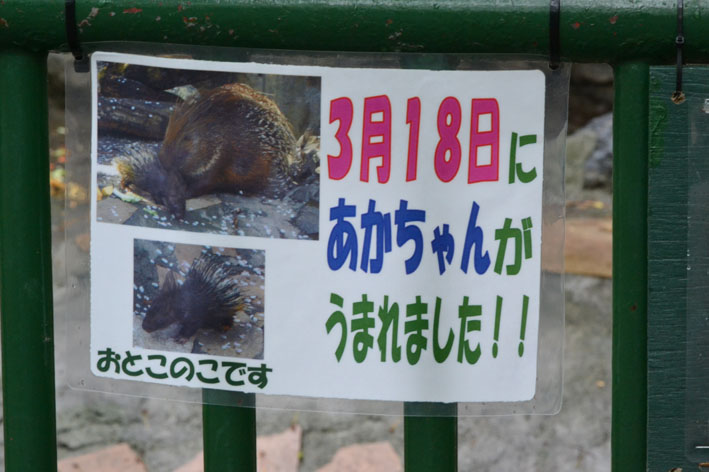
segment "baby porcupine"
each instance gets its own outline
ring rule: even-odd
[[[237,267],[229,264],[229,258],[217,255],[206,251],[194,260],[182,285],[178,284],[173,271],[169,271],[162,286],[147,312],[141,326],[148,333],[179,323],[180,328],[175,337],[176,340],[186,340],[200,328],[227,329],[233,325],[233,315],[243,307],[243,300],[232,277],[237,271]]]
[[[300,173],[303,160],[290,123],[271,99],[244,84],[225,84],[204,93],[198,98],[191,99],[176,108],[170,118],[163,142],[156,159],[140,153],[120,160],[117,166],[122,178],[122,184],[150,194],[156,203],[166,206],[170,213],[179,218],[184,218],[186,199],[217,192],[231,193],[264,191],[274,196],[282,196],[293,177]]]

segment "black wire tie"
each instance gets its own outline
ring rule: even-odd
[[[684,62],[683,57],[683,47],[686,42],[683,31],[683,0],[678,0],[677,7],[677,35],[675,39],[676,51],[676,89],[671,98],[675,104],[680,104],[684,102],[686,97],[682,89],[683,87],[683,66]]]
[[[561,0],[550,0],[549,25],[549,65],[552,70],[558,69],[560,65],[560,6]]]
[[[74,68],[75,72],[83,73],[89,71],[89,66],[88,55],[84,54],[79,40],[79,36],[76,18],[76,7],[75,0],[65,0],[65,25],[67,42],[71,52],[75,59],[74,64]]]

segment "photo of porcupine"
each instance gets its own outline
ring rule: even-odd
[[[185,340],[195,334],[198,329],[214,329],[227,330],[233,326],[233,317],[243,306],[237,285],[231,278],[231,266],[226,267],[215,254],[207,252],[194,260],[186,275],[184,284],[178,285],[174,271],[168,271],[164,283],[147,312],[141,327],[148,333],[165,328],[174,323],[180,324],[175,340]]]
[[[297,239],[317,239],[319,235],[319,136],[320,78],[312,77],[178,70],[169,75],[162,68],[99,62],[98,120],[97,175],[97,221],[142,226],[224,234]]]
[[[144,240],[134,240],[134,345],[142,348],[259,359],[263,357],[264,321],[264,251],[201,246]]]

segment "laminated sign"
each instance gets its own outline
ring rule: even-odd
[[[537,384],[542,246],[542,214],[546,76],[539,70],[441,71],[229,63],[96,52],[92,57],[93,110],[91,241],[91,370],[97,376],[179,386],[310,397],[433,402],[521,402],[534,398]]]

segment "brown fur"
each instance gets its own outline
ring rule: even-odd
[[[186,199],[215,192],[236,193],[240,191],[251,193],[266,189],[274,175],[287,175],[289,164],[296,159],[296,143],[291,125],[271,99],[243,84],[227,84],[204,93],[198,98],[187,101],[176,109],[170,118],[163,142],[155,165],[142,167],[148,174],[130,180],[140,187],[140,180],[148,183],[154,188],[146,188],[158,203],[166,205],[171,212],[179,217],[184,217],[184,204]]]

